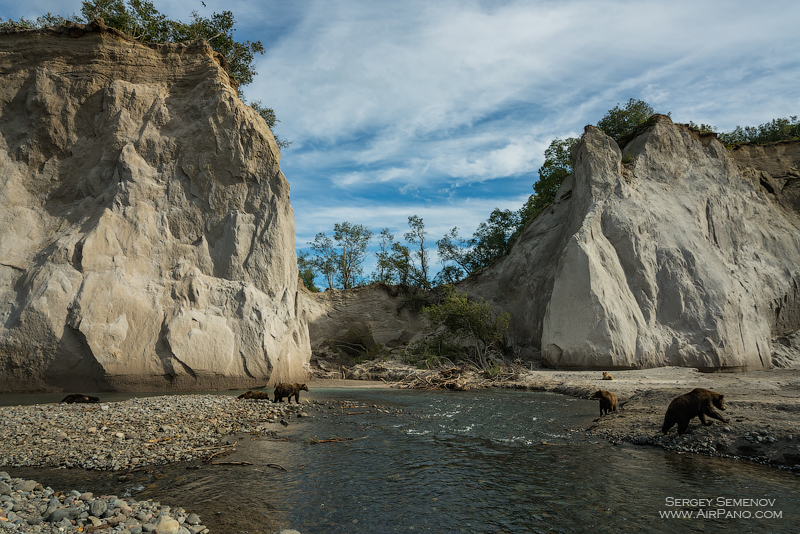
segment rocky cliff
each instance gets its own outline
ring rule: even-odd
[[[298,302],[293,212],[289,202],[289,186],[279,167],[280,152],[263,118],[241,102],[224,69],[224,60],[203,41],[188,44],[143,45],[99,24],[35,31],[7,31],[0,34],[0,305],[0,391],[55,389],[118,390],[198,389],[253,386],[276,381],[301,379],[310,356],[309,339]]]
[[[800,328],[800,217],[797,212],[800,187],[800,143],[782,143],[767,147],[745,146],[729,151],[712,135],[704,135],[657,115],[650,128],[621,150],[613,140],[594,127],[587,127],[575,154],[574,175],[563,184],[556,202],[529,224],[509,255],[461,284],[461,288],[512,313],[511,342],[522,353],[540,353],[546,365],[560,368],[621,369],[676,365],[711,370],[742,370],[770,368],[775,340],[783,342]]]
[[[346,290],[329,290],[320,293],[302,292],[304,320],[308,325],[311,347],[316,350],[327,344],[331,348],[347,345],[368,350],[378,345],[393,347],[418,340],[427,324],[419,309],[426,303],[422,290],[395,285],[373,284]]]

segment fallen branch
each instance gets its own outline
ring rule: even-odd
[[[213,458],[217,456],[222,455],[229,454],[234,452],[237,450],[234,448],[230,448],[228,449],[219,451],[212,454],[205,459],[204,458],[203,462],[207,463]]]
[[[236,462],[232,461],[230,462],[212,462],[211,466],[212,465],[252,465],[252,463],[245,461],[240,461]]]
[[[283,470],[284,471],[288,472],[288,469],[287,469],[282,466],[278,464],[271,463],[266,465],[268,466],[266,467],[270,467]]]

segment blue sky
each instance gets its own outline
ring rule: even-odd
[[[642,99],[677,122],[708,123],[723,131],[800,113],[800,54],[797,43],[800,2],[788,1],[626,1],[385,1],[341,0],[282,2],[275,1],[205,0],[205,4],[174,0],[154,1],[157,8],[174,19],[189,20],[192,8],[207,16],[214,11],[232,10],[237,20],[237,39],[261,40],[267,52],[256,61],[257,78],[244,91],[246,98],[273,108],[280,122],[275,133],[294,143],[283,151],[281,167],[290,182],[299,250],[319,232],[331,233],[335,222],[361,223],[377,233],[386,226],[401,240],[410,214],[423,217],[431,244],[455,225],[468,237],[495,207],[518,209],[532,191],[545,149],[555,137],[579,136],[585,124],[595,124],[609,109],[632,98]],[[25,2],[0,0],[0,18],[33,18],[48,11],[64,15],[80,11],[81,1],[32,0]]]

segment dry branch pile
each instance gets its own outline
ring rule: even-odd
[[[519,375],[520,369],[513,365],[506,365],[498,371],[493,372],[487,371],[478,371],[465,365],[437,369],[422,375],[414,374],[389,385],[403,389],[442,390],[467,391],[465,390],[490,388],[501,382],[516,379]]]

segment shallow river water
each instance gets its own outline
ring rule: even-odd
[[[264,533],[293,527],[303,534],[425,532],[449,533],[628,532],[797,532],[800,527],[800,477],[791,473],[745,463],[669,452],[649,447],[615,446],[573,430],[588,428],[597,411],[597,403],[552,394],[510,391],[432,392],[385,389],[331,389],[305,391],[302,398],[327,404],[309,406],[309,418],[291,420],[288,427],[276,426],[279,436],[288,442],[240,435],[236,453],[225,457],[223,461],[248,462],[253,465],[215,465],[203,464],[166,466],[127,475],[63,470],[8,469],[11,475],[35,478],[58,489],[111,492],[140,499],[150,498],[195,511],[215,533]]]

